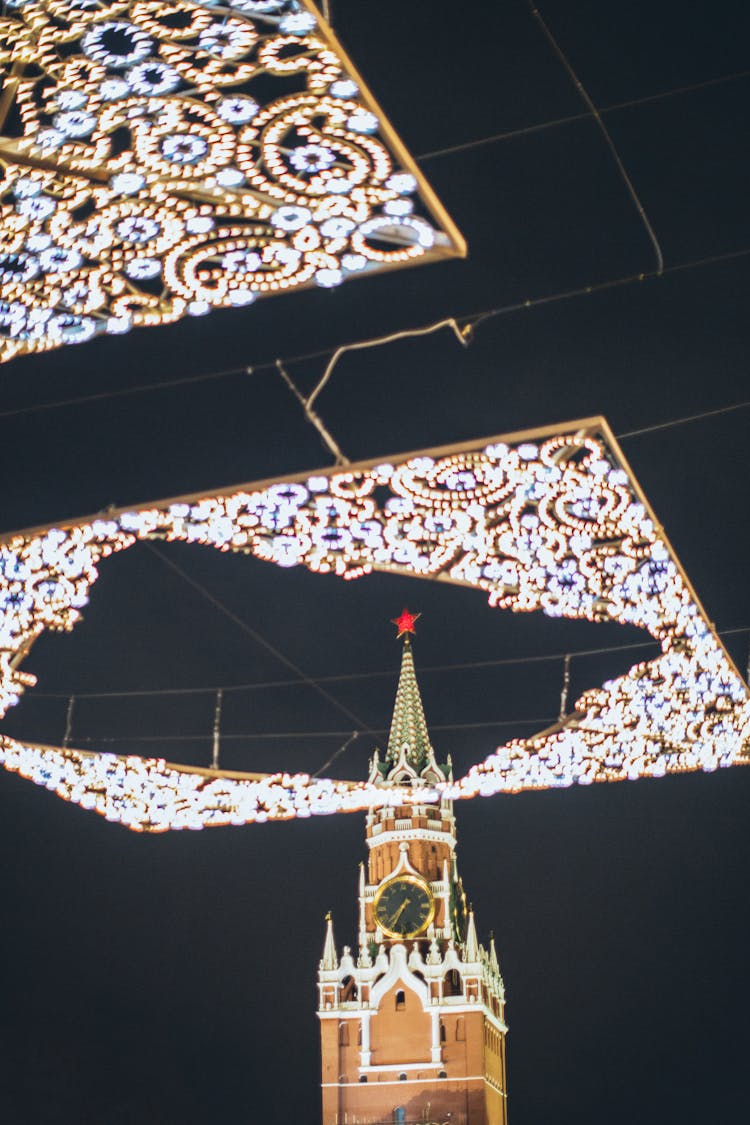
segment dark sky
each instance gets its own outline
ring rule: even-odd
[[[315,975],[326,910],[333,908],[339,942],[354,939],[357,864],[364,855],[362,816],[149,837],[132,835],[3,773],[0,833],[4,918],[0,964],[0,1118],[9,1125],[197,1125],[217,1121],[312,1125],[319,1120]],[[169,388],[170,380],[288,358],[374,335],[654,270],[654,252],[595,124],[590,119],[523,133],[472,151],[424,160],[423,168],[469,243],[470,259],[383,275],[327,292],[305,292],[189,322],[14,361],[1,371],[5,530],[125,504],[313,468],[330,459],[273,368]],[[747,1119],[747,870],[750,770],[719,773],[475,801],[458,807],[461,870],[484,938],[494,928],[508,988],[510,1125],[654,1125]],[[743,5],[546,0],[541,9],[597,106],[639,102],[605,117],[662,245],[667,275],[485,321],[466,351],[447,333],[344,357],[317,407],[352,460],[604,413],[617,434],[746,400],[748,256],[676,271],[683,264],[748,248],[747,78],[710,83],[747,67]],[[389,620],[406,604],[423,613],[414,650],[434,745],[464,769],[506,738],[532,732],[557,714],[562,661],[440,671],[429,667],[562,653],[638,640],[635,631],[492,611],[480,593],[378,575],[352,583],[176,545],[163,553],[310,676],[376,675],[328,683],[328,689],[375,731],[388,726],[400,653]],[[336,29],[411,151],[416,154],[581,113],[582,103],[523,0],[477,5],[333,2]],[[26,665],[41,681],[3,726],[10,733],[60,743],[68,694],[289,681],[289,671],[143,545],[107,563],[76,634],[41,639]],[[749,627],[747,413],[739,411],[622,441],[624,450],[718,629]],[[228,693],[224,717],[223,765],[238,769],[317,769],[350,734],[352,724],[305,684]],[[77,701],[72,743],[208,765],[213,697],[196,694]],[[631,652],[574,659],[572,696],[629,667]],[[6,413],[56,400],[163,383],[165,389],[43,411]],[[363,735],[337,764],[341,776],[362,777],[373,740]],[[301,386],[311,388],[324,360],[289,364]],[[725,639],[741,670],[747,664],[748,632]],[[452,724],[516,723],[441,731]]]

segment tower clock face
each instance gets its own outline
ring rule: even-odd
[[[378,890],[374,902],[374,916],[379,927],[387,936],[409,938],[416,937],[428,927],[434,916],[435,910],[435,901],[427,885],[421,880],[413,876],[406,875],[389,880]]]

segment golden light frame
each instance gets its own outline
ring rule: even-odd
[[[0,130],[0,363],[17,355],[207,313],[216,308],[248,306],[260,297],[308,286],[335,287],[349,277],[467,253],[463,240],[312,0],[8,0],[0,17]]]
[[[216,495],[196,495],[8,536],[0,545],[0,708],[3,715],[36,680],[19,665],[43,629],[70,630],[79,619],[101,560],[142,540],[158,538],[248,553],[267,561],[356,580],[376,570],[464,585],[485,591],[493,607],[575,618],[640,626],[661,645],[658,656],[581,695],[568,719],[534,736],[505,743],[456,781],[416,791],[282,773],[263,775],[183,767],[162,761],[42,746],[0,736],[0,763],[65,798],[135,830],[153,831],[256,822],[346,811],[392,803],[469,797],[715,769],[750,761],[750,699],[747,687],[716,634],[603,418],[591,418],[560,426],[233,488]]]

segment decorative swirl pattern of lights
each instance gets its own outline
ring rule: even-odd
[[[8,0],[0,17],[0,68],[4,80],[0,109],[0,337],[0,362],[16,355],[203,314],[214,308],[250,305],[257,297],[308,285],[335,287],[349,276],[426,259],[466,253],[463,241],[309,0]]]
[[[536,737],[512,740],[458,780],[417,797],[435,800],[441,790],[453,798],[646,777],[750,762],[750,701],[748,691],[700,607],[660,528],[656,525],[604,420],[598,419],[531,435],[511,436],[459,449],[415,455],[398,461],[347,467],[223,495],[194,497],[10,538],[0,549],[0,697],[3,714],[35,680],[17,667],[42,629],[70,630],[79,618],[99,563],[108,555],[154,537],[249,553],[282,566],[300,566],[354,580],[374,570],[414,574],[483,589],[493,606],[593,621],[610,621],[642,627],[661,644],[661,655],[580,696],[569,719]],[[70,800],[134,829],[154,831],[251,822],[342,811],[411,800],[409,790],[283,774],[265,776],[190,769],[155,760],[37,746],[1,738],[1,764]]]

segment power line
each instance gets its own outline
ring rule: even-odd
[[[638,193],[599,110],[579,78],[569,59],[558,42],[544,18],[532,0],[527,0],[529,8],[553,51],[574,84],[578,93],[596,124],[609,150],[654,249],[657,265],[657,274],[661,275],[664,268],[664,259],[660,244]]]
[[[214,606],[217,610],[275,657],[281,663],[295,673],[299,679],[316,691],[338,710],[356,723],[363,731],[371,733],[370,728],[362,719],[337,699],[296,664],[284,655],[281,651],[230,609],[198,581],[193,578],[171,559],[167,558],[153,543],[147,541],[146,545],[159,560],[177,574],[189,585]]]
[[[23,415],[93,402],[164,390],[189,384],[235,377],[241,374],[251,375],[253,369],[245,366],[154,383],[143,384],[111,391],[98,392],[86,395],[56,400],[24,407],[13,408],[0,412],[0,419],[17,417]]]
[[[744,259],[750,256],[750,246],[667,266],[660,272],[655,270],[634,273],[570,288],[537,297],[525,298],[492,308],[455,315],[430,324],[398,330],[385,336],[351,343],[334,348],[329,347],[282,358],[282,362],[286,365],[333,357],[335,353],[359,349],[407,337],[426,335],[445,324],[456,322],[465,342],[468,330],[474,330],[487,320],[570,300],[596,295],[612,290],[706,267]],[[274,359],[255,364],[182,378],[82,396],[77,396],[0,411],[0,421],[38,412],[77,406],[88,402],[105,400],[132,395],[162,392],[186,384],[250,375],[263,371],[276,369],[278,360]]]
[[[222,734],[222,743],[229,741],[270,741],[321,738],[340,738],[347,734],[345,730],[313,730],[311,731],[255,732]],[[117,743],[158,743],[205,742],[207,738],[205,734],[145,735],[89,736],[76,738],[76,744]],[[430,724],[430,731],[444,732],[509,727],[527,725],[547,726],[557,720],[550,717],[476,721],[464,723]],[[376,736],[388,735],[388,728],[380,728],[363,732]],[[333,757],[337,757],[353,741],[354,736],[350,735],[347,744],[339,749]],[[321,769],[326,768],[332,758]],[[357,731],[357,738],[362,733]]]
[[[240,684],[228,684],[197,687],[88,692],[75,692],[76,701],[118,698],[164,697],[209,694],[213,696],[220,690],[225,693],[288,688],[308,684],[340,683],[378,679],[395,678],[394,669],[377,671],[345,673],[295,679],[254,681]],[[655,640],[546,654],[420,666],[419,673],[421,677],[427,674],[558,662],[568,657],[574,660],[613,653],[654,648],[659,645]],[[27,699],[69,699],[70,692],[46,692],[34,691]],[[750,625],[717,631],[721,638],[750,632]]]
[[[686,416],[615,435],[621,440],[652,433],[713,417],[727,414],[746,409],[750,407],[750,399],[745,401],[724,407]]]
[[[506,130],[469,141],[455,144],[420,154],[415,158],[420,163],[446,156],[465,152],[544,131],[591,119],[589,112],[581,112],[510,130]],[[661,92],[599,107],[599,113],[605,115],[686,94],[702,89],[720,85],[750,77],[750,68]]]

